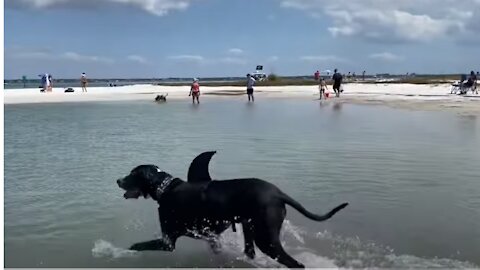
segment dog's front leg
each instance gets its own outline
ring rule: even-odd
[[[152,250],[169,251],[173,251],[175,248],[174,242],[171,241],[168,237],[164,237],[164,238],[148,241],[134,244],[128,249],[138,251]]]
[[[162,238],[144,242],[134,244],[130,248],[130,250],[143,251],[148,250],[171,251],[175,250],[175,245],[178,235],[173,231],[171,226],[165,221],[168,219],[161,219],[161,209],[159,206],[158,211],[159,219],[163,236]],[[165,213],[164,215],[168,217]]]

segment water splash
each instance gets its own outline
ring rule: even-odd
[[[284,248],[289,254],[308,268],[333,268],[340,269],[363,268],[377,268],[416,269],[420,268],[465,269],[480,269],[479,267],[469,262],[464,262],[456,260],[443,258],[422,258],[411,255],[401,255],[395,254],[393,249],[375,243],[362,240],[358,237],[345,237],[333,234],[327,231],[318,232],[313,235],[300,227],[294,225],[289,220],[285,220],[282,230],[281,239]],[[222,255],[233,260],[227,264],[231,266],[238,262],[243,262],[258,268],[285,268],[285,267],[264,254],[255,246],[256,257],[252,261],[243,253],[244,241],[242,226],[237,226],[237,233],[230,229],[224,232],[219,239],[222,246]],[[112,259],[137,257],[139,253],[117,247],[105,240],[97,240],[92,250],[93,256]],[[318,251],[307,248],[304,240],[327,242],[332,246],[333,255],[325,256]]]
[[[116,247],[111,243],[107,241],[100,239],[96,241],[95,240],[94,246],[92,249],[92,255],[97,258],[110,258],[115,259],[129,257],[133,257],[137,256],[138,253],[136,251],[128,250],[118,247]]]
[[[305,233],[298,227],[292,224],[289,220],[285,220],[283,224],[283,226],[282,230],[283,236],[292,236],[299,242],[303,244],[305,244],[305,241],[303,236],[301,235]]]
[[[318,254],[313,251],[303,247],[305,243],[304,237],[307,233],[298,227],[292,224],[289,220],[285,220],[282,229],[281,239],[285,250],[293,257],[304,264],[308,268],[338,268],[332,260]],[[256,246],[255,249],[256,257],[252,260],[243,254],[244,242],[242,227],[238,225],[237,232],[234,232],[230,229],[221,235],[220,240],[223,247],[223,253],[233,256],[236,260],[248,263],[254,267],[263,268],[287,268],[261,252]]]

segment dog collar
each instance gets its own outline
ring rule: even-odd
[[[169,176],[163,181],[157,189],[157,197],[160,197],[165,191],[174,179],[173,177]]]

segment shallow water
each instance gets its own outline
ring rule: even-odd
[[[5,267],[276,267],[280,266],[257,251],[258,258],[253,261],[248,260],[241,254],[243,238],[240,233],[226,232],[222,239],[224,247],[222,255],[214,255],[203,241],[181,238],[174,253],[156,252],[133,253],[123,250],[133,243],[152,239],[160,234],[155,202],[148,200],[124,200],[114,180],[126,174],[136,165],[148,163],[156,164],[173,175],[185,178],[190,161],[201,151],[219,150],[209,167],[214,178],[259,177],[274,183],[313,212],[323,213],[346,200],[351,204],[327,222],[319,223],[307,219],[289,207],[282,238],[287,252],[309,267],[341,267],[448,268],[479,267],[480,260],[480,118],[475,116],[461,116],[449,113],[402,110],[379,106],[324,103],[302,100],[257,100],[256,104],[246,104],[244,98],[208,98],[198,107],[178,100],[159,105],[149,101],[11,105],[5,107]]]

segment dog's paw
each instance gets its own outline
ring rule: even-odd
[[[141,243],[137,243],[133,245],[128,249],[130,250],[139,251],[143,250],[143,245]]]
[[[211,241],[210,243],[209,241],[210,248],[214,254],[218,254],[221,253],[222,249],[222,246],[220,242],[218,241]]]

